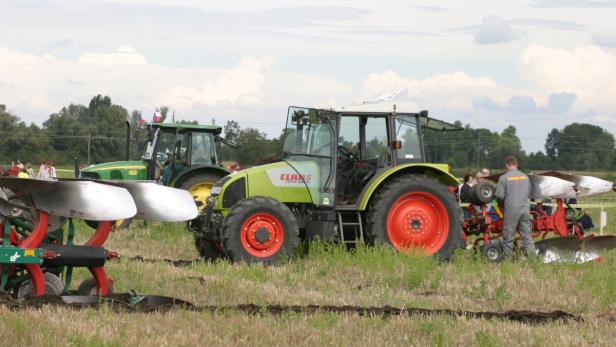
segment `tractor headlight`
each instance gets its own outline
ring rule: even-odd
[[[211,195],[219,195],[222,189],[222,187],[220,186],[214,186],[211,190]]]

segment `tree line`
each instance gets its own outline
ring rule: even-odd
[[[460,122],[455,123],[464,130],[445,132],[427,130],[424,137],[428,161],[435,162],[445,162],[456,168],[477,168],[481,167],[502,168],[504,158],[509,155],[513,155],[517,157],[523,168],[539,170],[559,170],[604,171],[616,169],[616,148],[613,134],[598,126],[584,123],[572,123],[565,126],[561,129],[552,129],[546,136],[544,150],[527,153],[522,150],[521,141],[514,126],[509,126],[499,133],[483,128],[473,128]]]
[[[125,123],[129,120],[132,135],[131,157],[137,159],[146,136],[144,131],[139,129],[139,123],[150,120],[137,110],[130,112],[122,106],[114,103],[108,96],[95,95],[87,105],[71,104],[50,115],[41,126],[24,122],[16,115],[10,113],[5,105],[0,105],[0,164],[6,164],[18,159],[27,162],[37,163],[41,160],[52,160],[61,165],[70,165],[76,156],[80,162],[99,163],[123,159],[125,151]],[[522,150],[521,141],[514,126],[509,126],[499,133],[483,128],[473,128],[458,121],[463,130],[444,132],[427,130],[424,137],[428,161],[447,163],[458,170],[484,167],[501,168],[503,160],[507,155],[516,155],[523,168],[541,170],[616,170],[616,149],[613,135],[599,126],[582,123],[569,124],[560,129],[553,129],[546,136],[544,150],[528,153]],[[241,127],[237,121],[228,121],[223,126],[223,137],[238,144],[241,149],[236,150],[226,145],[219,144],[219,158],[226,161],[235,161],[245,167],[279,159],[282,151],[283,134],[270,139],[262,130],[251,127]],[[158,108],[162,121],[169,120],[169,107],[162,106]]]

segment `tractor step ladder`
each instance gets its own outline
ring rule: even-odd
[[[350,214],[348,211],[345,215],[355,217],[355,220],[351,222],[345,222],[343,218],[343,212],[339,211],[337,212],[340,241],[344,244],[351,244],[359,242],[364,244],[363,226],[361,214],[359,211],[354,211],[354,214]],[[344,227],[349,227],[353,227],[355,236],[353,240],[345,240]]]

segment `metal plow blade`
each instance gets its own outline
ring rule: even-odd
[[[576,198],[575,183],[552,176],[530,175],[529,176],[532,188],[531,197],[532,199],[555,198]]]
[[[538,258],[545,263],[558,262],[578,263],[579,264],[597,260],[601,258],[607,252],[616,249],[616,236],[611,235],[607,236],[595,236],[580,240],[574,237],[558,238],[543,240],[535,243],[537,251]]]
[[[577,256],[582,247],[582,242],[578,238],[572,237],[566,237],[562,238],[558,237],[556,238],[548,239],[536,242],[535,246],[538,258],[545,263],[558,262],[577,262]]]
[[[540,176],[551,177],[555,177],[575,184],[575,197],[587,197],[609,192],[615,190],[615,184],[612,182],[597,178],[598,177],[589,176],[565,174],[555,171],[551,171],[540,174]],[[572,197],[570,196],[561,196],[564,197]]]
[[[191,220],[197,217],[198,213],[197,207],[193,198],[189,192],[184,190],[160,185],[150,181],[96,181],[96,182],[124,188],[128,190],[132,196],[137,207],[137,213],[134,218],[157,222],[179,222]]]
[[[60,181],[2,177],[0,181],[0,186],[8,188],[18,196],[26,204],[53,215],[70,218],[75,218],[98,221],[106,221],[124,219],[133,217],[137,212],[135,204],[131,195],[126,189],[87,181]]]
[[[612,235],[606,235],[604,236],[600,236],[590,237],[583,240],[583,248],[579,255],[581,262],[586,262],[595,260],[600,258],[606,253],[615,249],[616,249],[616,236]]]
[[[11,216],[13,208],[13,206],[7,200],[6,201],[4,196],[0,196],[0,222],[2,219],[2,217],[6,217]]]

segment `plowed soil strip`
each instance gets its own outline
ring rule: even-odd
[[[141,256],[129,257],[128,260],[133,262],[156,263],[167,263],[174,266],[179,267],[187,267],[199,263],[203,262],[203,260],[198,259],[180,260],[176,260],[163,258],[157,259],[149,258],[145,258]]]
[[[301,306],[297,305],[267,305],[245,304],[222,306],[196,306],[184,301],[167,298],[169,302],[152,304],[145,302],[129,304],[129,296],[125,294],[114,294],[111,298],[107,298],[95,303],[76,303],[68,304],[63,301],[61,297],[47,297],[35,298],[19,301],[5,297],[0,297],[0,306],[12,310],[37,309],[47,306],[59,306],[73,309],[92,308],[104,306],[118,312],[133,312],[137,313],[158,312],[165,312],[178,309],[183,309],[198,312],[240,312],[251,315],[269,314],[278,315],[287,313],[306,314],[317,314],[324,313],[345,314],[383,318],[396,316],[407,317],[448,316],[473,318],[478,319],[498,319],[509,320],[527,324],[540,324],[558,321],[563,322],[584,322],[582,317],[562,311],[543,312],[531,311],[518,311],[492,312],[488,311],[480,312],[456,310],[411,308],[402,309],[390,306],[376,307],[346,306],[314,305]]]

